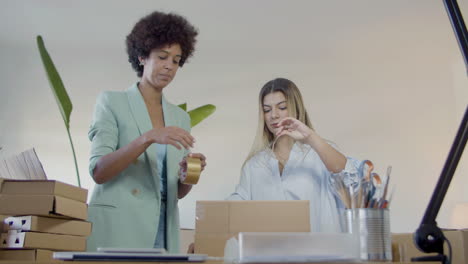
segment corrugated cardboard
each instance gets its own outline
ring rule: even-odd
[[[9,217],[4,220],[4,230],[11,230],[30,231],[46,233],[59,234],[73,235],[80,236],[89,236],[91,233],[91,223],[84,221],[63,219],[47,217],[33,216],[19,216],[15,217]]]
[[[0,214],[17,216],[26,215],[57,216],[65,216],[85,220],[87,219],[87,204],[58,196],[48,195],[0,195]]]
[[[19,195],[17,194],[30,195],[55,195],[82,202],[86,204],[87,198],[87,189],[85,189],[57,181],[51,180],[5,180],[1,182],[0,190],[0,194]]]
[[[45,261],[49,262],[54,261],[58,261],[53,259],[53,251],[48,250],[36,249],[28,249],[22,250],[15,249],[13,250],[0,250],[0,260],[23,261],[34,261],[36,262]]]
[[[185,254],[185,253],[189,253],[188,251],[190,244],[194,243],[195,230],[194,229],[182,228],[180,230],[180,247],[179,252]]]
[[[412,257],[416,257],[430,255],[435,255],[435,253],[431,254],[425,254],[418,250],[414,244],[413,239],[413,233],[401,233],[399,234],[392,234],[392,242],[394,245],[394,261],[410,261]],[[443,231],[443,232],[447,239],[451,242],[453,255],[452,258],[452,264],[468,264],[468,228],[463,230],[453,230]],[[448,250],[447,245],[448,244],[444,243],[444,251],[445,255],[448,255]]]
[[[86,237],[54,234],[43,233],[29,232],[18,232],[15,230],[11,230],[7,233],[0,234],[0,248],[5,248],[40,249],[59,250],[66,251],[84,251],[86,248]]]
[[[208,254],[206,255],[217,257],[224,257],[224,252],[226,241],[233,237],[237,238],[238,234],[212,233],[195,233],[195,253]]]
[[[2,224],[5,218],[10,217],[6,215],[0,215],[0,233],[6,232],[4,228],[3,224]]]
[[[197,201],[196,210],[195,251],[197,253],[207,254],[211,256],[224,256],[224,248],[226,240],[236,235],[240,232],[310,232],[310,226],[309,201]]]

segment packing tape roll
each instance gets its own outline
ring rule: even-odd
[[[182,173],[180,179],[180,181],[184,184],[188,184],[193,185],[197,184],[198,181],[200,177],[202,165],[201,167],[201,160],[198,158],[187,157],[186,161],[187,163],[187,171]]]

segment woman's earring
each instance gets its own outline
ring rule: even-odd
[[[143,61],[140,61],[139,65],[142,66],[144,65]]]

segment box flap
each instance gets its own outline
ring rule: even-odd
[[[86,203],[87,201],[87,196],[88,192],[87,189],[81,188],[68,184],[59,181],[55,181],[55,194],[59,196]]]
[[[65,198],[59,196],[55,196],[55,209],[54,213],[61,215],[68,216],[79,219],[86,220],[88,215],[87,214],[87,204],[73,200]]]

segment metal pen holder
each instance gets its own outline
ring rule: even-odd
[[[361,260],[384,261],[392,261],[391,235],[390,230],[389,209],[360,208],[356,208],[354,209],[345,209],[346,231],[355,235],[355,239],[359,242],[359,253]]]

